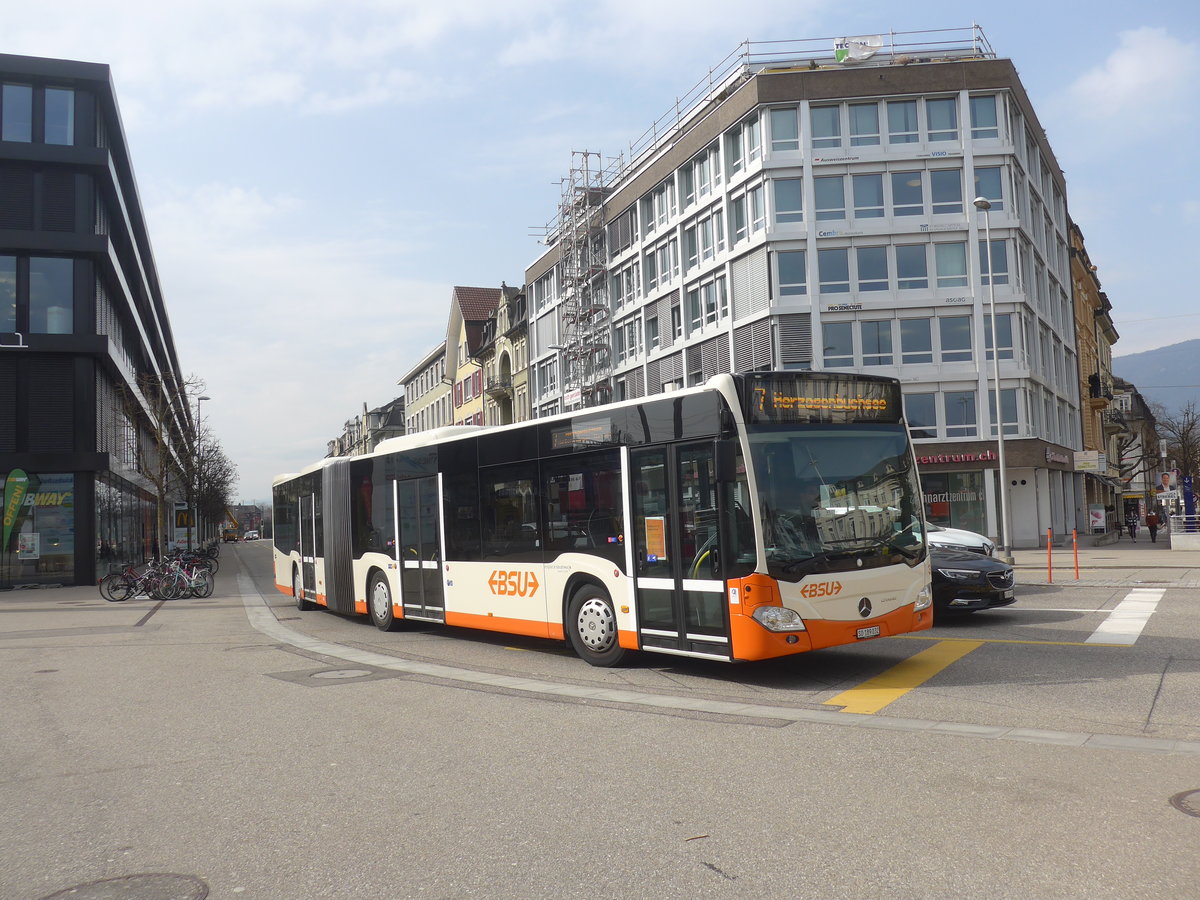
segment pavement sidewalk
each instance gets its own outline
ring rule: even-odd
[[[1018,549],[1012,552],[1018,583],[1063,585],[1082,584],[1105,586],[1155,586],[1200,588],[1200,550],[1171,550],[1170,534],[1160,532],[1156,542],[1151,542],[1148,533],[1142,529],[1136,542],[1126,536],[1113,543],[1093,546],[1090,537],[1080,538],[1077,554],[1070,542],[1050,548]],[[1076,579],[1076,557],[1079,575]]]

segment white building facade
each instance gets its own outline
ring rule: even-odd
[[[1065,182],[1011,60],[997,59],[974,29],[959,46],[921,52],[919,42],[848,65],[836,62],[830,50],[799,46],[766,62],[746,52],[724,77],[710,78],[688,110],[618,166],[603,195],[604,308],[609,344],[600,350],[562,342],[573,321],[563,318],[574,285],[564,272],[564,228],[551,226],[549,250],[526,271],[530,317],[531,397],[535,416],[589,403],[642,396],[696,384],[723,370],[844,368],[901,378],[931,521],[1000,536],[998,454],[990,314],[994,302],[1012,545],[1044,546],[1048,530],[1057,541],[1086,519],[1073,451],[1080,448],[1079,373],[1075,346]],[[583,394],[564,383],[568,355],[605,352],[605,383]],[[977,196],[991,201],[986,214],[972,204]]]

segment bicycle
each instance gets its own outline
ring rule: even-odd
[[[141,572],[136,565],[127,566],[122,572],[108,574],[99,582],[99,589],[102,596],[110,602],[122,602],[130,598],[144,594],[156,599],[171,599],[163,595],[163,580],[165,572],[160,563],[149,563]]]

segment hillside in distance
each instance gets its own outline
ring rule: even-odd
[[[1148,402],[1162,404],[1171,413],[1177,413],[1190,401],[1200,407],[1200,338],[1156,349],[1113,358],[1113,370],[1116,375],[1132,383]]]

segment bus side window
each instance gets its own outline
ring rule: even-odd
[[[517,465],[489,468],[481,471],[480,493],[479,497],[482,521],[483,553],[485,559],[512,559],[531,560],[540,556],[540,527],[537,497],[535,489],[536,465],[532,463],[522,463]]]

